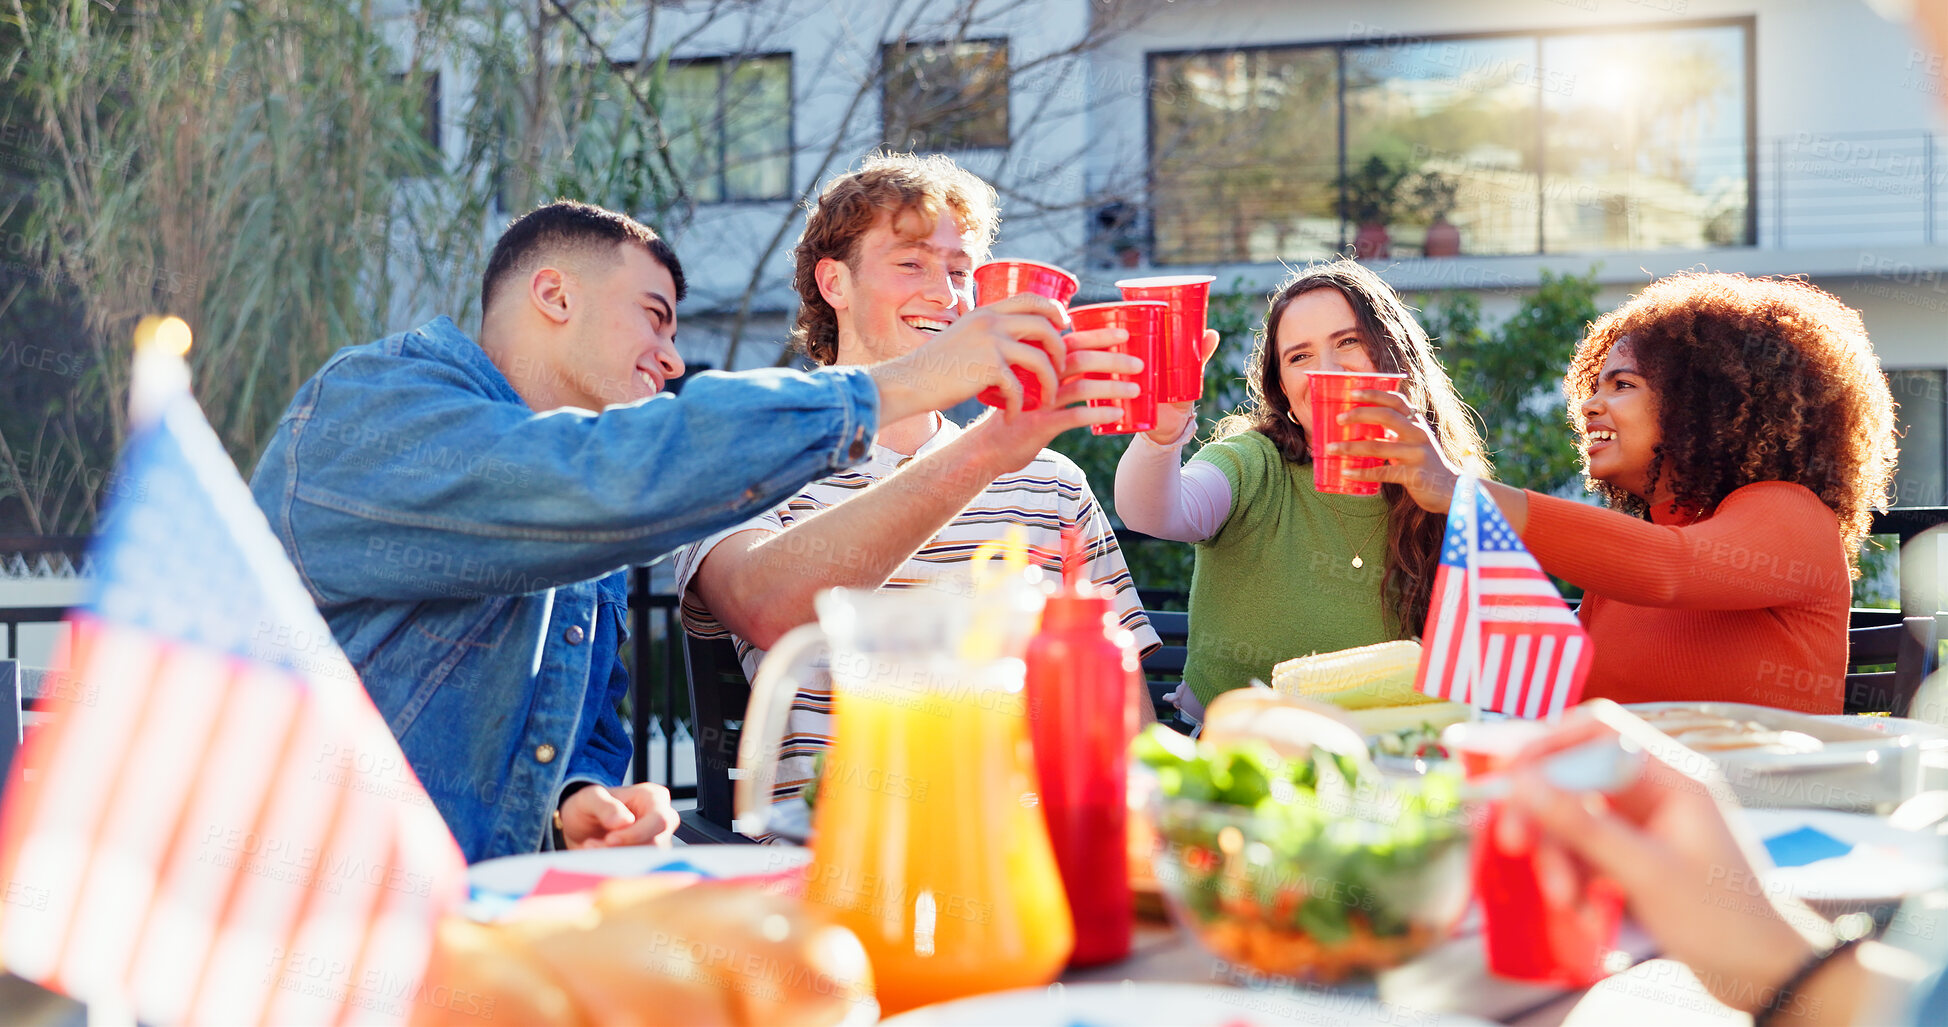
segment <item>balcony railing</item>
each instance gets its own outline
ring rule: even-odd
[[[1743,147],[1701,147],[1681,171],[1642,168],[1584,172],[1544,167],[1542,174],[1509,166],[1510,156],[1478,161],[1451,154],[1429,156],[1422,167],[1448,176],[1459,186],[1449,219],[1462,230],[1459,256],[1486,257],[1755,246],[1766,250],[1881,249],[1948,242],[1942,193],[1948,186],[1948,159],[1935,132],[1915,130],[1894,132],[1802,133],[1759,138],[1749,156]],[[1183,165],[1148,197],[1127,171],[1092,176],[1087,186],[1097,205],[1090,223],[1090,261],[1098,267],[1162,264],[1265,263],[1319,258],[1351,250],[1363,227],[1337,216],[1336,167],[1227,166],[1215,161],[1208,166]],[[1403,198],[1388,227],[1387,256],[1435,255],[1429,242],[1431,215]]]
[[[1882,247],[1935,244],[1940,237],[1940,197],[1948,167],[1941,162],[1939,139],[1933,132],[1803,133],[1766,140],[1761,145],[1759,188],[1759,245],[1779,250],[1843,246]]]

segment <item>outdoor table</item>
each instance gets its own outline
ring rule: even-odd
[[[1272,981],[1245,968],[1233,966],[1203,950],[1188,934],[1163,921],[1145,917],[1138,919],[1131,956],[1120,962],[1066,972],[1061,980],[1068,983],[1135,981],[1239,986],[1241,1005],[1247,1005],[1256,987],[1287,991],[1302,988],[1313,995],[1343,1000],[1350,1014],[1377,1001],[1413,1014],[1427,1014],[1422,1022],[1437,1023],[1439,1014],[1452,1013],[1527,1027],[1550,1027],[1561,1022],[1585,991],[1508,981],[1488,973],[1482,944],[1478,909],[1471,909],[1452,937],[1403,965],[1369,979],[1357,979],[1334,986],[1314,986]],[[1627,920],[1617,946],[1636,962],[1656,954],[1654,942]]]

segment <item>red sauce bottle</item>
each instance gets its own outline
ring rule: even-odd
[[[1132,635],[1121,627],[1110,596],[1071,579],[1045,603],[1040,630],[1026,651],[1026,694],[1043,810],[1069,902],[1076,940],[1071,966],[1095,965],[1122,959],[1130,953],[1134,915],[1127,846],[1127,749],[1136,729],[1140,666]]]

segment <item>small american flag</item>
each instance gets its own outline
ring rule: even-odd
[[[182,359],[150,345],[137,359],[132,433],[93,552],[96,573],[88,598],[71,616],[77,681],[19,753],[0,810],[0,956],[12,972],[82,1000],[153,1023],[403,1023],[413,1012],[439,915],[464,898],[464,860],[191,395]]]
[[[1426,694],[1528,718],[1548,717],[1579,701],[1593,655],[1587,634],[1478,480],[1464,476],[1458,484],[1450,507],[1415,686]]]

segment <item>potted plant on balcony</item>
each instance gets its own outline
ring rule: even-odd
[[[1447,215],[1455,206],[1459,183],[1453,176],[1436,171],[1422,171],[1415,182],[1414,193],[1419,207],[1431,216],[1423,247],[1423,255],[1430,258],[1458,256],[1461,251],[1461,239],[1459,229],[1447,220]]]
[[[1357,223],[1358,229],[1353,243],[1356,259],[1367,260],[1390,256],[1390,236],[1386,227],[1399,208],[1401,185],[1408,175],[1407,169],[1394,167],[1378,154],[1372,154],[1354,171],[1336,177],[1333,184],[1339,193],[1338,212],[1341,219]]]

